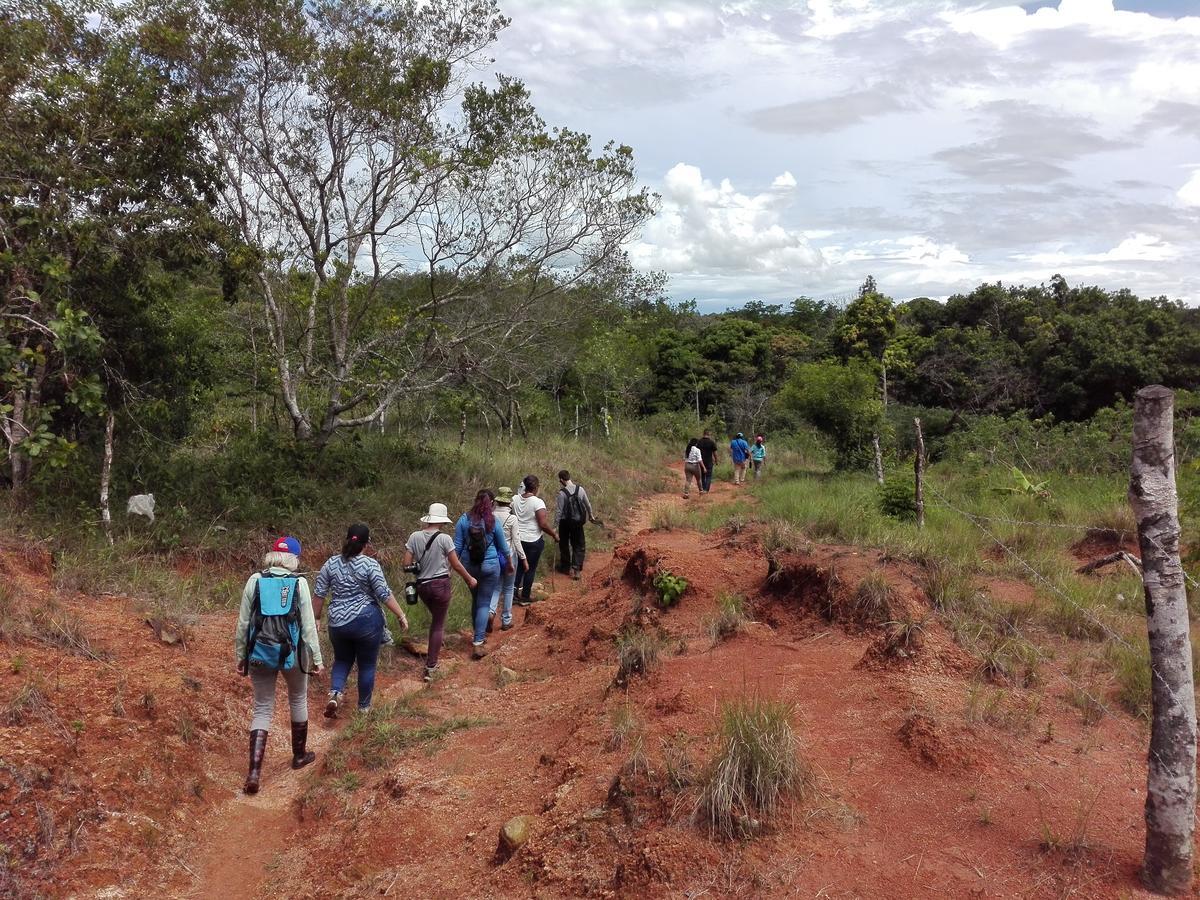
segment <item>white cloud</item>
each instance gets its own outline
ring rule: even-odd
[[[1107,251],[1096,253],[1058,251],[1017,255],[1018,259],[1049,268],[1080,263],[1122,263],[1161,262],[1181,258],[1183,250],[1155,235],[1136,233],[1125,238],[1115,247]]]
[[[776,177],[772,183],[772,187],[778,189],[791,189],[797,187],[797,181],[790,171],[786,171]]]
[[[1194,207],[1200,207],[1200,168],[1197,168],[1192,174],[1190,178],[1178,192],[1177,197],[1185,206]]]

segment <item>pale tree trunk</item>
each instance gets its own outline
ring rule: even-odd
[[[604,435],[606,439],[610,439],[611,437],[609,413],[608,406],[606,405],[600,408],[603,422]]]
[[[464,408],[461,413],[460,428],[460,433],[459,448],[462,449],[465,445],[467,430],[467,413]]]
[[[101,519],[107,540],[111,547],[114,543],[112,531],[112,521],[109,498],[114,449],[115,423],[115,413],[111,409],[107,416],[104,444],[104,452],[101,472],[99,501],[100,505]]]
[[[1142,559],[1152,684],[1152,719],[1145,810],[1146,834],[1142,878],[1147,887],[1162,894],[1190,895],[1193,876],[1193,843],[1196,795],[1196,722],[1186,586],[1179,551],[1180,536],[1173,442],[1173,394],[1166,387],[1150,386],[1138,392],[1135,399],[1132,461],[1129,497],[1137,522]]]
[[[884,363],[882,366],[882,404],[885,410],[888,408],[888,388],[887,367]]]
[[[575,403],[575,415],[574,436],[577,441],[579,439],[580,423],[580,411],[579,404]]]
[[[884,476],[880,440],[878,434],[873,434],[872,440],[875,475],[878,485],[884,485]]]
[[[916,443],[916,452],[914,462],[916,519],[918,528],[923,528],[925,523],[924,484],[925,452],[921,423],[919,418],[915,418],[914,423]]]

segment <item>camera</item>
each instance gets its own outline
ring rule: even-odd
[[[415,562],[408,565],[402,567],[404,572],[412,574],[416,574],[418,571],[418,566]]]

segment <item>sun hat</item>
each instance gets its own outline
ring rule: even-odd
[[[301,555],[301,544],[296,538],[289,536],[282,536],[277,539],[272,548],[273,552],[289,553],[298,557]]]
[[[448,515],[448,510],[446,505],[441,503],[432,503],[429,508],[427,515],[421,517],[419,521],[424,524],[447,524],[452,521]]]
[[[496,490],[495,502],[500,504],[511,505],[514,495],[513,489],[506,487],[501,487]]]
[[[744,435],[741,431],[736,434],[736,438],[740,439],[744,439]]]

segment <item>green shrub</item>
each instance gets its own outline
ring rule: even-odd
[[[906,521],[916,520],[916,510],[915,481],[911,475],[893,475],[888,477],[878,490],[878,502],[880,511],[885,515],[897,520]]]
[[[676,604],[688,588],[688,581],[681,576],[676,576],[668,570],[663,570],[654,577],[653,585],[658,593],[658,602],[661,607],[668,608]]]

